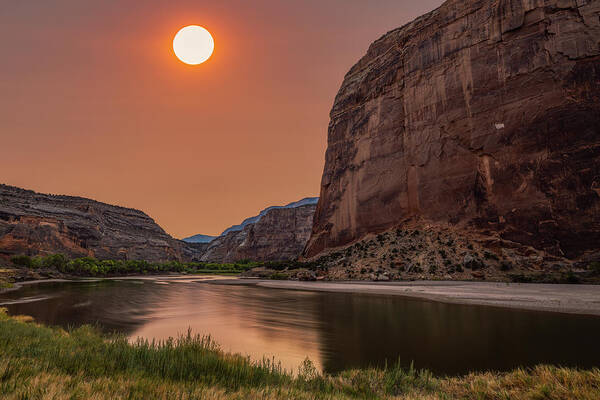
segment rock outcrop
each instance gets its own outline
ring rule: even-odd
[[[316,206],[313,201],[313,204],[302,203],[301,205],[292,207],[278,207],[270,208],[254,222],[245,224],[241,230],[230,230],[211,242],[201,260],[207,262],[228,263],[247,259],[254,261],[279,261],[296,259],[302,252],[311,233],[313,218]]]
[[[42,194],[10,186],[0,185],[0,254],[6,256],[26,254],[31,255],[61,253],[73,257],[91,256],[100,259],[136,259],[155,262],[192,259],[198,256],[198,250],[171,237],[147,215],[141,211],[106,204],[85,198]]]
[[[554,256],[576,259],[600,257],[600,0],[449,0],[436,10],[379,38],[346,76],[332,110],[320,200],[315,214],[312,236],[303,255],[310,260],[349,245],[369,235],[404,226],[416,220],[448,227],[454,231],[496,238],[493,242],[527,246]]]
[[[306,205],[317,205],[319,197],[308,197],[301,200],[293,202],[283,206],[272,206],[265,209],[261,211],[258,215],[247,218],[240,224],[232,226],[224,230],[220,236],[223,236],[231,232],[236,231],[240,231],[244,229],[247,225],[256,223],[265,215],[272,210],[278,209],[295,208],[300,207]]]

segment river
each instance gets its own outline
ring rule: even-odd
[[[289,290],[243,285],[225,285],[206,277],[155,277],[144,279],[102,280],[44,283],[24,286],[18,290],[0,294],[0,306],[8,309],[10,314],[26,314],[45,324],[69,327],[93,323],[104,331],[122,333],[132,338],[163,339],[186,332],[190,327],[194,333],[211,336],[224,350],[248,355],[254,359],[275,358],[287,369],[295,369],[307,356],[323,371],[331,373],[357,367],[383,366],[400,360],[405,366],[413,362],[417,368],[426,368],[438,374],[456,375],[471,371],[504,370],[544,363],[578,367],[600,367],[600,347],[597,342],[600,331],[600,317],[444,303],[398,296]]]

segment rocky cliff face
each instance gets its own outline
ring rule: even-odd
[[[328,253],[329,249],[346,246],[371,234],[407,225],[412,221],[426,221],[429,228],[438,224],[456,231],[499,238],[495,243],[523,245],[553,255],[573,259],[600,256],[600,0],[449,0],[436,10],[386,35],[371,45],[367,53],[347,74],[332,109],[321,197],[315,214],[313,232],[304,255],[309,258]]]
[[[157,262],[162,261],[190,259],[197,255],[197,251],[172,238],[146,214],[137,210],[114,206],[79,197],[47,195],[0,184],[0,254],[7,256],[22,254],[30,255],[60,253],[73,257],[89,256],[101,259],[137,259]]]
[[[231,232],[235,231],[239,231],[243,230],[245,226],[256,223],[265,215],[272,210],[279,209],[291,208],[295,208],[307,205],[316,205],[318,202],[318,197],[308,197],[301,200],[290,203],[284,206],[272,206],[265,209],[261,211],[258,215],[247,218],[240,224],[232,226],[223,231],[220,236],[223,236]]]
[[[228,232],[211,242],[201,260],[208,262],[232,262],[247,259],[255,261],[279,261],[296,259],[302,252],[311,232],[314,212],[317,205],[309,204],[290,208],[273,208],[265,213],[255,222],[246,224],[242,230]]]

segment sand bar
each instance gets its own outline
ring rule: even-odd
[[[531,310],[593,315],[600,316],[600,286],[594,285],[531,284],[519,283],[469,282],[443,281],[387,282],[316,282],[282,281],[251,279],[240,279],[236,280],[226,280],[211,283],[218,284],[241,284],[280,289],[389,295],[396,295],[459,304],[495,306]]]

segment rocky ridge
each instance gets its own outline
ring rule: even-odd
[[[71,257],[81,257],[88,256],[100,259],[133,259],[153,262],[193,260],[203,250],[186,244],[171,237],[146,214],[138,210],[115,206],[79,197],[42,194],[6,185],[0,185],[0,254],[5,256],[20,255],[39,255],[61,253]]]
[[[561,273],[600,260],[600,0],[449,0],[437,9],[389,33],[371,45],[366,55],[347,73],[332,110],[320,200],[314,218],[313,231],[303,256],[308,260],[322,260],[332,276],[361,278],[392,269],[397,276],[482,277],[481,268],[465,270],[464,265],[489,253],[490,276],[540,270]],[[377,234],[385,235],[387,243],[379,243]],[[421,232],[414,236],[397,232]],[[363,250],[370,241],[373,250]],[[448,245],[449,239],[460,246]],[[438,246],[438,236],[445,246]]]
[[[235,231],[239,231],[243,230],[245,226],[256,223],[265,215],[272,210],[278,209],[282,209],[295,208],[307,205],[316,205],[318,201],[318,197],[308,197],[301,200],[290,203],[284,206],[272,206],[265,209],[261,211],[258,215],[251,217],[247,218],[240,224],[231,226],[222,232],[220,236],[223,236],[231,232]]]
[[[212,241],[200,261],[209,262],[228,263],[242,260],[263,261],[279,261],[296,259],[302,252],[311,233],[313,216],[316,207],[314,203],[302,203],[293,207],[276,207],[268,209],[261,217],[254,222],[245,224],[241,230],[230,230]]]

